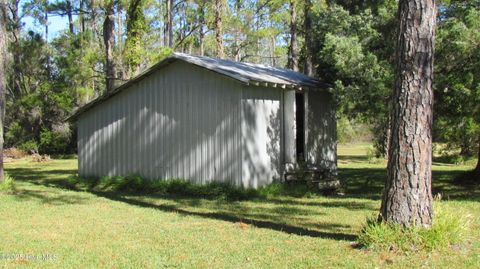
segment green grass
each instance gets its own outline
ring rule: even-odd
[[[72,180],[77,172],[76,159],[55,160],[45,163],[33,163],[26,159],[6,164],[7,171],[15,179],[16,193],[12,195],[0,194],[0,267],[51,268],[227,268],[409,268],[480,268],[480,189],[472,187],[466,188],[452,184],[452,179],[473,166],[434,163],[434,194],[443,198],[435,203],[436,207],[455,214],[469,215],[472,225],[467,243],[434,252],[420,251],[403,254],[354,248],[357,236],[367,218],[378,211],[385,173],[385,162],[369,163],[365,152],[369,144],[343,146],[339,148],[339,176],[344,180],[343,195],[324,197],[309,191],[289,193],[282,192],[246,200],[234,201],[222,199],[172,195],[163,193],[130,194],[78,187]],[[41,260],[25,259],[6,259],[1,257],[11,254],[53,255],[54,259]]]
[[[427,252],[436,251],[447,251],[451,248],[464,244],[469,237],[469,233],[471,226],[470,216],[462,212],[458,212],[459,208],[454,212],[449,212],[443,209],[443,205],[436,203],[436,210],[435,221],[430,228],[417,227],[403,228],[399,224],[380,222],[378,220],[378,216],[373,216],[368,219],[358,236],[358,240],[359,246],[378,251],[386,251],[399,252],[403,254],[407,254],[411,252],[423,251]]]

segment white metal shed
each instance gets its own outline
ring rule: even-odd
[[[175,53],[135,78],[80,108],[69,119],[77,121],[79,173],[82,177],[118,176],[136,174],[153,180],[168,179],[183,179],[201,183],[213,181],[227,182],[239,186],[255,188],[284,178],[285,174],[300,162],[306,163],[309,169],[326,171],[331,175],[336,175],[336,129],[335,110],[329,86],[317,80],[293,71],[253,64]]]

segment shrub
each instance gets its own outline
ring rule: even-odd
[[[70,145],[71,136],[71,132],[68,125],[59,125],[52,129],[54,130],[42,129],[40,136],[40,143],[38,148],[40,152],[49,154],[62,153],[68,152],[68,148]]]
[[[385,161],[384,160],[384,159],[379,151],[375,147],[371,146],[367,149],[367,159],[370,164],[380,164]]]
[[[344,116],[340,116],[337,122],[337,139],[339,143],[350,143],[364,141],[371,141],[372,137],[372,132],[370,126],[364,123],[362,123],[353,119],[349,119]]]
[[[4,173],[4,182],[0,183],[0,192],[8,194],[12,194],[16,191],[14,179],[7,173]]]
[[[468,228],[470,223],[468,216],[462,215],[457,212],[454,214],[438,207],[434,220],[433,225],[429,228],[414,227],[404,228],[397,224],[381,222],[379,222],[377,217],[372,217],[368,218],[358,237],[358,243],[363,246],[370,249],[380,251],[397,251],[402,252],[417,251],[421,250],[425,251],[444,250],[453,245],[461,243],[466,239]]]
[[[32,140],[27,140],[29,141],[24,142],[18,146],[19,149],[30,153],[33,152],[38,152],[39,148],[39,147],[36,141]]]

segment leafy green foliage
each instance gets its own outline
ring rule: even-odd
[[[125,45],[124,56],[126,63],[130,70],[129,71],[135,74],[139,72],[140,65],[144,57],[145,51],[144,36],[148,30],[148,26],[146,18],[144,14],[144,8],[146,1],[144,0],[134,0],[129,3],[127,14],[127,33],[128,33]]]
[[[63,120],[75,109],[105,92],[105,55],[102,37],[102,27],[105,17],[104,4],[113,2],[57,1],[37,1],[9,2],[12,13],[8,24],[9,38],[10,66],[6,96],[5,147],[13,146],[45,153],[73,153],[75,149],[75,133],[73,127],[64,125]],[[311,10],[313,22],[312,29],[303,29],[305,1],[296,1],[297,11],[298,44],[302,49],[300,62],[306,58],[305,33],[311,33],[313,38],[313,60],[317,76],[334,85],[338,108],[340,141],[348,141],[359,134],[352,122],[367,124],[371,127],[377,156],[385,153],[389,123],[390,97],[393,87],[393,63],[396,35],[395,17],[398,3],[394,0],[364,1],[343,0],[337,1],[313,0]],[[448,144],[450,149],[461,148],[461,155],[466,158],[477,153],[480,134],[480,108],[479,55],[480,1],[442,0],[439,5],[435,62],[435,82],[434,140]],[[203,0],[174,1],[174,48],[168,48],[163,44],[165,23],[165,1],[115,1],[115,44],[113,51],[118,80],[125,80],[176,51],[198,54],[215,55],[214,2]],[[290,35],[290,0],[227,0],[221,14],[224,29],[223,40],[227,58],[282,67],[286,66]],[[46,42],[43,33],[30,31],[14,18],[15,5],[40,26],[48,26],[48,16],[73,12],[73,31],[65,29]]]
[[[387,37],[387,31],[384,25],[389,25],[393,20],[393,16],[375,16],[370,8],[359,10],[355,9],[356,13],[352,14],[342,6],[334,5],[327,9],[318,11],[316,21],[317,23],[314,30],[316,43],[320,44],[316,58],[318,76],[335,85],[335,91],[339,108],[339,117],[355,118],[360,121],[368,123],[375,127],[376,139],[380,141],[377,147],[380,152],[384,148],[386,129],[388,125],[389,102],[393,81],[393,69],[388,51],[393,45]],[[387,5],[380,9],[382,14],[394,11],[385,9],[392,7]],[[389,44],[380,46],[381,42]]]
[[[65,149],[68,148],[71,140],[71,132],[69,127],[64,125],[62,130],[62,126],[52,129],[54,130],[43,129],[40,135],[39,151],[43,153],[52,154],[59,154],[65,152]]]
[[[0,182],[0,193],[11,194],[15,193],[16,189],[14,179],[8,173],[4,172],[4,181],[2,182]]]
[[[460,5],[456,0],[446,4],[442,8],[440,14],[441,18],[437,33],[436,65],[435,90],[436,104],[435,132],[437,139],[448,143],[450,147],[461,147],[460,155],[469,156],[478,154],[480,139],[480,76],[480,55],[478,51],[480,47],[480,18],[479,3],[474,1],[471,6],[467,5]]]

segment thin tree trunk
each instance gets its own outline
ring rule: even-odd
[[[124,47],[123,37],[124,33],[123,29],[124,29],[122,14],[122,9],[121,5],[117,5],[117,35],[118,39],[117,43],[117,47],[119,51],[123,51]]]
[[[215,29],[216,49],[216,53],[218,58],[222,58],[222,60],[225,56],[224,52],[223,35],[222,22],[223,4],[223,0],[216,0],[215,3]]]
[[[271,37],[271,64],[274,68],[276,65],[276,57],[275,53],[276,47],[276,38],[273,34]]]
[[[95,40],[98,36],[98,32],[96,18],[97,18],[96,5],[97,5],[95,0],[91,0],[90,4],[91,8],[91,15],[92,27],[93,37]]]
[[[23,92],[23,85],[26,85],[22,82],[24,81],[21,68],[20,67],[22,58],[18,49],[14,49],[19,47],[20,43],[21,23],[19,13],[19,0],[16,0],[11,3],[9,7],[11,16],[9,22],[11,26],[11,33],[13,37],[11,48],[15,48],[11,50],[13,59],[12,63],[13,75],[12,73],[13,78],[14,88],[15,95],[20,96]],[[4,19],[6,21],[8,21],[8,16],[6,15]],[[5,5],[5,13],[7,9]],[[6,4],[6,1],[2,2]],[[9,50],[7,47],[5,49]]]
[[[313,42],[311,33],[312,31],[312,19],[311,14],[312,4],[311,0],[305,0],[304,7],[304,19],[305,53],[305,60],[304,73],[309,76],[313,76],[315,71],[314,72],[313,55],[314,51],[313,50]]]
[[[164,45],[168,47],[173,48],[173,0],[166,0],[166,4],[165,23],[164,44]]]
[[[234,57],[235,61],[240,61],[241,59],[241,49],[240,40],[241,26],[239,25],[237,25],[234,35],[235,47]],[[242,1],[240,0],[236,0],[235,3],[235,14],[238,20],[240,21],[241,15]]]
[[[106,5],[106,14],[104,23],[103,28],[103,36],[105,48],[106,58],[106,85],[107,91],[113,90],[115,86],[116,70],[113,51],[115,42],[115,27],[114,8],[115,6],[114,1],[112,1]]]
[[[84,14],[85,10],[85,0],[80,0],[80,4],[79,2],[80,8],[79,15],[81,28],[81,32],[84,33],[85,31],[85,18]]]
[[[298,65],[297,38],[297,5],[296,0],[290,0],[290,43],[288,57],[288,68],[293,69],[291,70],[298,71],[299,69]]]
[[[3,130],[5,110],[5,101],[6,79],[6,62],[7,46],[6,23],[7,22],[6,5],[5,0],[0,0],[0,182],[4,182],[4,176],[3,153],[3,149],[4,139]]]
[[[49,33],[49,29],[48,22],[49,24],[48,17],[48,8],[49,7],[45,6],[45,12],[44,16],[45,24],[45,42],[48,43]]]
[[[45,41],[48,45],[49,28],[48,23],[48,2],[45,7],[45,12],[44,16],[45,22]],[[48,78],[52,77],[51,76],[51,56],[48,50],[47,50],[46,54],[47,58],[46,69]]]
[[[433,212],[431,186],[432,138],[431,131],[432,125],[433,93],[432,89],[434,44],[436,11],[434,0],[400,0],[399,4],[398,19],[399,24],[396,57],[395,88],[393,102],[391,140],[388,165],[388,172],[385,190],[383,196],[380,216],[382,220],[399,224],[405,227],[414,226],[429,227],[432,223]]]
[[[199,17],[199,25],[200,23],[199,30],[199,39],[200,55],[203,56],[204,56],[204,40],[205,34],[204,30],[205,20],[205,2],[202,1],[199,12],[200,12]]]
[[[72,5],[71,1],[67,0],[66,2],[67,14],[69,25],[69,32],[72,34],[74,34],[73,14]]]
[[[22,24],[20,19],[19,12],[19,8],[20,0],[15,0],[11,5],[10,3],[11,16],[11,20],[12,26],[11,33],[13,34],[14,42],[17,43],[19,42],[21,29]],[[8,21],[8,17],[4,19]],[[6,6],[5,9],[6,11]]]

